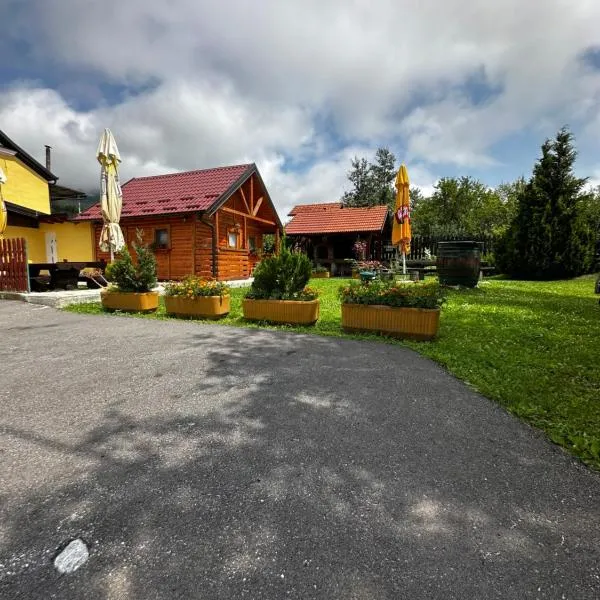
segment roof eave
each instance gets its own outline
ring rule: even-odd
[[[0,141],[2,144],[7,146],[16,152],[16,156],[25,164],[49,182],[54,182],[58,181],[58,177],[51,172],[28,153],[20,147],[3,132],[0,129]]]
[[[220,196],[215,201],[205,212],[209,216],[214,215],[248,179],[255,173],[261,185],[265,192],[266,198],[269,204],[272,208],[275,215],[278,227],[283,230],[284,227],[281,221],[267,189],[255,163],[252,163],[244,173]]]

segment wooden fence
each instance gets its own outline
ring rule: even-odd
[[[0,291],[29,292],[28,264],[27,257],[26,240],[22,238],[17,238],[13,239],[0,239]]]
[[[458,241],[467,239],[476,241],[481,244],[482,254],[486,254],[493,251],[495,242],[494,236],[477,237],[453,236],[417,236],[412,237],[411,244],[411,249],[410,253],[406,258],[410,260],[425,260],[427,249],[432,256],[437,256],[438,243],[445,241]],[[389,261],[397,258],[397,249],[385,245],[383,255],[384,261]]]

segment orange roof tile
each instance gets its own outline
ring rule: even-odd
[[[285,227],[287,235],[306,235],[332,233],[379,232],[384,228],[388,213],[388,206],[378,206],[362,208],[352,208],[344,207],[339,203],[330,203],[306,205],[297,205],[288,214],[294,218]]]

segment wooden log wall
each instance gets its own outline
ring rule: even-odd
[[[193,273],[194,264],[194,254],[193,249],[194,235],[193,235],[195,219],[194,215],[190,214],[185,216],[177,215],[155,218],[139,218],[123,219],[121,227],[130,252],[134,258],[133,242],[137,241],[137,233],[139,229],[142,233],[143,244],[153,244],[155,237],[155,230],[160,229],[169,229],[170,249],[156,249],[155,254],[157,262],[157,272],[159,280],[179,279]],[[110,261],[110,254],[99,250],[99,241],[102,224],[96,224],[94,229],[95,237],[94,244],[96,252],[96,259]]]

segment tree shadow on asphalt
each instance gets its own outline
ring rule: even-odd
[[[8,514],[0,545],[5,570],[0,585],[1,598],[344,598],[476,598],[501,590],[504,598],[533,596],[540,581],[553,581],[587,598],[598,553],[591,544],[570,570],[556,574],[563,562],[554,555],[565,531],[580,547],[594,516],[581,511],[584,500],[577,490],[548,511],[547,502],[557,488],[568,489],[590,475],[574,467],[566,479],[547,472],[552,449],[537,459],[522,450],[531,443],[527,429],[519,424],[510,445],[499,431],[476,431],[482,412],[497,411],[500,420],[512,418],[443,377],[421,393],[399,394],[408,374],[400,367],[389,373],[380,366],[390,351],[401,360],[410,350],[363,343],[364,361],[340,350],[358,343],[311,337],[232,331],[219,337],[207,331],[196,334],[187,351],[210,345],[208,357],[189,378],[186,397],[196,400],[195,410],[133,416],[119,406],[111,407],[82,441],[57,447],[53,439],[16,430],[4,433],[27,438],[70,460],[82,455],[94,460],[95,467],[86,476],[60,488],[40,489]],[[73,575],[59,576],[52,567],[52,556],[59,543],[81,536],[90,546],[90,561]],[[512,487],[511,474],[516,468],[533,481],[538,496]],[[466,403],[468,418],[444,409],[447,402]],[[424,360],[412,368],[426,375],[428,365]],[[384,378],[390,394],[374,383]],[[228,396],[214,404],[214,398],[225,391]],[[366,385],[356,386],[358,372]],[[574,557],[564,554],[565,565]]]

